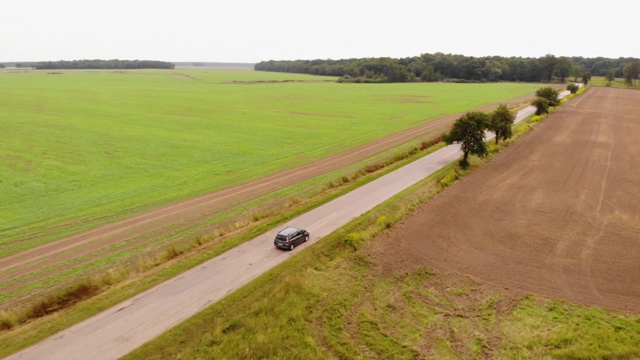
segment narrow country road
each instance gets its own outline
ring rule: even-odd
[[[44,341],[11,356],[7,359],[38,359],[59,360],[82,359],[115,359],[126,354],[247,283],[278,264],[297,254],[301,249],[291,252],[278,250],[273,245],[273,238],[278,229],[273,229],[186,272],[72,327],[52,336]],[[309,212],[291,220],[288,224],[307,229],[311,234],[311,239],[299,247],[304,249],[345,224],[460,157],[462,153],[457,145],[450,145]],[[516,122],[534,113],[535,108],[529,106],[517,114]]]

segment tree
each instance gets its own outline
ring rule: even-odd
[[[486,144],[484,140],[485,132],[489,125],[489,115],[482,112],[468,112],[457,120],[452,127],[451,131],[443,136],[444,140],[447,144],[459,143],[464,156],[459,163],[461,167],[465,168],[469,167],[468,156],[472,154],[482,157],[486,156],[488,152]]]
[[[625,85],[629,86],[633,86],[633,80],[637,80],[640,74],[640,62],[634,62],[630,63],[625,66],[623,71],[625,79]]]
[[[5,65],[0,63],[0,69],[4,69],[5,67]]]
[[[578,82],[578,78],[582,76],[586,71],[584,66],[580,64],[573,64],[571,74],[574,78],[574,82]]]
[[[486,61],[484,68],[482,69],[482,73],[485,80],[492,82],[499,81],[503,75],[503,71],[502,64],[494,60]]]
[[[567,90],[569,90],[571,94],[576,94],[579,89],[578,85],[574,84],[570,84],[567,86]]]
[[[543,75],[541,65],[539,61],[535,60],[532,60],[527,62],[526,74],[525,81],[534,82],[539,82],[543,80]]]
[[[495,143],[498,144],[500,140],[506,140],[512,137],[513,133],[512,131],[512,127],[515,121],[515,114],[510,111],[506,105],[502,104],[492,112],[490,118],[488,129],[495,133]]]
[[[480,80],[482,77],[482,70],[484,66],[479,60],[473,57],[469,57],[458,63],[456,68],[458,72],[457,77],[461,79],[472,80]]]
[[[567,57],[561,57],[557,59],[554,69],[554,75],[559,78],[560,78],[560,82],[564,83],[566,78],[571,74],[573,65],[572,61]]]
[[[608,70],[607,74],[606,75],[607,86],[611,86],[612,81],[616,80],[615,79],[615,74],[614,70]]]
[[[549,54],[544,57],[539,59],[538,63],[540,64],[540,69],[542,77],[542,80],[546,81],[550,81],[552,77],[556,65],[557,59],[554,55]]]
[[[430,65],[425,68],[420,77],[422,81],[429,82],[433,82],[441,80],[441,76],[437,73],[435,72],[434,67]]]
[[[555,89],[550,87],[543,87],[545,88],[541,88],[536,91],[536,96],[539,97],[545,98],[548,102],[548,106],[553,107],[557,106],[560,102],[559,98],[559,94],[558,90]]]
[[[545,98],[537,96],[534,100],[533,100],[531,104],[536,107],[536,110],[535,115],[540,115],[545,114],[549,112],[548,107],[549,109],[549,101]]]

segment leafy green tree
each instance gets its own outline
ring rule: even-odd
[[[450,78],[453,74],[455,70],[455,65],[453,61],[448,57],[443,54],[440,56],[433,62],[434,70],[442,75],[446,78]]]
[[[640,62],[633,62],[631,63],[630,63],[625,66],[623,71],[625,79],[625,85],[629,86],[633,86],[633,81],[638,79],[638,78],[640,74]]]
[[[540,72],[543,81],[550,81],[554,72],[555,67],[557,62],[557,58],[551,54],[549,54],[544,57],[539,59],[538,63],[540,64]]]
[[[571,94],[576,94],[579,89],[578,85],[574,84],[570,84],[567,86],[567,90],[569,90]]]
[[[509,58],[504,60],[505,64],[505,68],[503,70],[504,80],[513,81],[524,80],[528,78],[527,73],[527,62],[521,58]]]
[[[429,65],[424,70],[421,75],[421,80],[427,82],[433,82],[441,80],[441,76],[434,70],[433,66]]]
[[[531,104],[536,107],[536,111],[535,113],[536,115],[540,115],[545,114],[549,112],[549,101],[545,98],[537,96],[534,100],[533,100]]]
[[[459,161],[460,167],[467,168],[469,165],[468,156],[472,154],[482,157],[486,156],[488,152],[487,146],[484,140],[485,132],[488,128],[490,119],[488,114],[481,112],[468,112],[454,122],[450,132],[444,135],[444,141],[448,144],[459,143],[464,157]]]
[[[504,73],[504,68],[500,62],[492,60],[486,62],[484,68],[482,69],[482,73],[485,80],[493,82],[496,81],[500,81]]]
[[[536,91],[536,96],[539,97],[545,98],[548,102],[548,106],[553,107],[557,106],[560,102],[559,97],[559,91],[551,87],[543,87],[545,88],[541,88]]]
[[[502,104],[491,113],[490,118],[488,129],[489,130],[495,133],[495,143],[498,144],[500,140],[506,140],[512,137],[513,134],[512,129],[516,117],[514,113],[510,111],[506,105]]]
[[[612,83],[615,79],[615,74],[614,70],[608,70],[608,71],[606,75],[607,86],[611,86]]]
[[[538,82],[543,81],[544,74],[543,73],[541,65],[539,61],[528,61],[530,62],[527,62],[526,74],[526,78],[525,76],[526,81],[534,82]]]
[[[578,78],[580,78],[586,71],[584,65],[578,63],[578,64],[572,62],[572,68],[571,75],[569,75],[574,77],[574,82],[578,82]]]
[[[416,57],[418,58],[415,58],[409,63],[408,68],[414,73],[416,77],[420,77],[425,70],[427,66],[427,64],[420,57]]]
[[[561,57],[556,60],[554,71],[554,75],[559,78],[561,82],[565,82],[566,77],[570,75],[572,71],[573,65],[572,61],[567,57]]]
[[[584,72],[582,76],[582,83],[586,86],[591,79],[592,74],[588,72]]]
[[[480,80],[482,77],[482,70],[484,66],[478,59],[471,57],[464,60],[457,64],[458,73],[457,77],[461,79],[474,80]]]

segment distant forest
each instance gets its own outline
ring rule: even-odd
[[[168,62],[149,60],[119,60],[115,59],[111,60],[85,60],[37,62],[29,65],[34,68],[39,70],[50,69],[175,69],[175,64]]]
[[[636,58],[625,58],[611,59],[607,58],[559,57],[550,54],[540,58],[502,57],[497,56],[485,57],[475,57],[438,53],[397,59],[391,58],[369,58],[334,60],[322,60],[264,61],[256,64],[254,69],[258,71],[269,71],[310,74],[340,77],[340,82],[402,82],[425,81],[486,82],[507,81],[546,82],[557,80],[564,82],[569,76],[581,79],[584,75],[605,76],[611,71],[617,77],[624,77],[623,70],[628,63],[640,61]]]

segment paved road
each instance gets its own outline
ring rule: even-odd
[[[300,249],[291,252],[278,250],[272,245],[273,238],[278,229],[273,229],[186,272],[47,339],[8,358],[13,359],[45,359],[54,360],[87,359],[115,359],[126,354],[235,290],[297,253]],[[291,220],[289,224],[310,230],[311,239],[300,247],[305,248],[403,190],[459,158],[462,154],[458,145],[450,145],[309,212]],[[530,106],[517,113],[516,121],[520,121],[533,113],[536,109]]]

